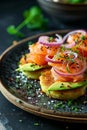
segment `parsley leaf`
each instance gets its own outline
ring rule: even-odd
[[[13,25],[8,26],[7,28],[7,32],[12,35],[14,35],[21,36],[21,37],[25,35],[21,32],[21,29],[25,26],[29,29],[43,29],[47,28],[48,23],[48,19],[44,18],[43,13],[42,15],[42,10],[38,7],[36,6],[31,7],[30,9],[26,10],[23,12],[23,16],[24,20],[16,27]]]

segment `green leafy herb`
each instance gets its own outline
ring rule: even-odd
[[[26,26],[27,28],[32,29],[45,29],[47,27],[48,23],[48,19],[44,18],[43,13],[42,15],[42,10],[38,7],[36,6],[34,6],[29,9],[24,11],[23,14],[24,20],[16,27],[13,25],[8,26],[7,28],[7,32],[12,35],[15,35],[23,37],[24,35],[25,34],[21,33],[21,29]]]
[[[70,3],[74,3],[72,4],[78,3],[82,3],[86,1],[87,0],[66,0]]]
[[[66,106],[62,103],[64,102],[59,101],[61,102],[59,102],[56,104],[54,104],[54,107],[55,109],[60,108],[64,108]]]
[[[83,36],[82,35],[81,40],[85,40],[86,38],[87,37]]]
[[[71,72],[69,68],[69,65],[67,63],[66,69],[68,73],[72,73]]]
[[[64,47],[66,46],[61,46],[61,51],[64,52],[66,48]]]
[[[76,113],[78,110],[77,106],[72,106],[72,111],[73,109]]]
[[[73,100],[68,100],[68,106],[70,107],[72,104]]]
[[[20,37],[23,37],[25,35],[19,31],[18,28],[17,28],[13,25],[11,25],[7,27],[7,32],[12,35],[16,35]]]
[[[53,41],[54,38],[53,37],[49,37],[49,40],[50,42]]]

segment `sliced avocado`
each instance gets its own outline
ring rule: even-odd
[[[27,78],[35,79],[39,79],[39,77],[41,74],[42,70],[39,70],[35,71],[26,71],[24,72],[23,70],[24,75],[28,77]]]
[[[33,71],[40,70],[40,69],[48,67],[47,65],[42,66],[32,63],[26,63],[28,64],[20,65],[18,69],[15,70],[18,71]]]
[[[52,84],[48,89],[48,91],[52,91],[63,90],[68,90],[77,88],[87,85],[87,80],[85,81],[77,82],[73,83],[75,82],[62,82],[58,81]]]

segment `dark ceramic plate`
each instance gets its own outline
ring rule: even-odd
[[[64,101],[48,98],[46,95],[41,92],[40,86],[38,81],[34,80],[29,80],[22,74],[15,71],[15,70],[18,66],[18,63],[21,56],[27,52],[28,52],[28,46],[29,42],[35,42],[37,41],[39,36],[42,35],[49,35],[53,36],[57,33],[61,34],[62,35],[66,34],[69,31],[65,30],[63,31],[59,31],[49,32],[44,34],[40,34],[29,38],[23,39],[25,40],[20,41],[15,45],[13,45],[9,48],[1,55],[0,66],[0,77],[1,81],[0,86],[1,91],[6,98],[12,103],[16,105],[18,107],[28,112],[32,113],[36,115],[50,119],[62,121],[71,122],[87,123],[87,94],[83,96],[76,100],[72,101],[73,100]]]

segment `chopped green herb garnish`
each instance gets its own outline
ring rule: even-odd
[[[86,38],[87,37],[83,36],[82,35],[81,40],[85,40]]]
[[[56,103],[58,104],[54,104],[54,108],[58,108],[62,106],[64,104],[61,102]]]
[[[67,63],[66,69],[68,73],[71,73],[69,67]]]
[[[76,113],[78,110],[78,108],[76,106],[72,106],[72,111],[73,109]]]
[[[65,46],[62,46],[61,49],[61,51],[65,51],[66,47],[65,49]]]
[[[72,101],[74,100],[68,100],[68,106],[71,106],[72,105]]]
[[[78,38],[76,38],[75,41],[76,44],[78,42]]]
[[[50,42],[53,41],[54,38],[53,37],[49,37],[49,40]]]

